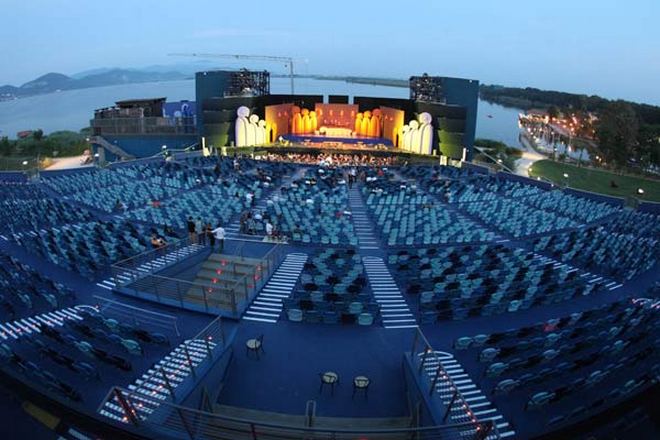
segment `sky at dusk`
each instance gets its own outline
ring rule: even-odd
[[[535,87],[660,104],[660,0],[555,0],[539,2],[512,0],[475,0],[467,1],[423,0],[408,2],[388,0],[374,1],[226,1],[114,0],[110,2],[83,0],[1,0],[3,22],[0,28],[0,84],[18,85],[50,71],[70,74],[102,67],[139,67],[195,61],[166,56],[172,52],[207,52],[290,56],[298,59],[298,73],[341,74],[404,78],[421,73],[477,79],[483,83]],[[280,64],[243,63],[234,67],[266,68],[274,72],[284,72]],[[228,66],[232,63],[217,61]]]

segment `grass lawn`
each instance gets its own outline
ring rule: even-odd
[[[573,188],[620,197],[633,196],[645,201],[660,202],[660,181],[631,176],[624,176],[605,171],[577,167],[548,160],[541,160],[533,164],[530,175],[534,177],[540,176],[562,185],[566,183],[563,173],[567,173],[569,177],[569,186]],[[637,194],[637,188],[642,188],[645,193],[641,196]],[[619,186],[613,189],[610,184],[612,180]]]

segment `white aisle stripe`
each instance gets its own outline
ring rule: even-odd
[[[405,299],[396,285],[387,267],[381,258],[367,256],[363,258],[363,263],[372,288],[373,295],[381,310],[381,316],[384,328],[389,329],[404,329],[417,327],[417,323],[409,308]]]
[[[276,323],[280,316],[283,310],[283,300],[290,296],[297,282],[299,276],[307,260],[307,254],[301,254],[293,253],[287,255],[281,264],[255,298],[243,315],[242,319],[245,320],[270,323]]]

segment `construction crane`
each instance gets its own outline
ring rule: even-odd
[[[277,56],[257,55],[227,54],[205,53],[171,53],[167,56],[184,56],[189,57],[212,58],[219,58],[239,60],[270,61],[268,62],[282,62],[289,68],[289,72],[291,92],[292,96],[294,93],[294,59],[290,57]]]

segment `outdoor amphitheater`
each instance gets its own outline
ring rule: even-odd
[[[274,149],[259,157],[187,153],[58,172],[43,172],[37,177],[7,173],[0,184],[1,376],[6,387],[30,402],[32,412],[47,409],[74,432],[94,438],[223,439],[435,439],[580,438],[580,432],[606,430],[630,406],[658,388],[658,264],[660,221],[653,205],[625,206],[623,200],[585,193],[460,162],[456,166],[414,161],[378,149],[326,152],[309,147],[304,154]],[[224,229],[224,237],[212,238],[205,226]]]

